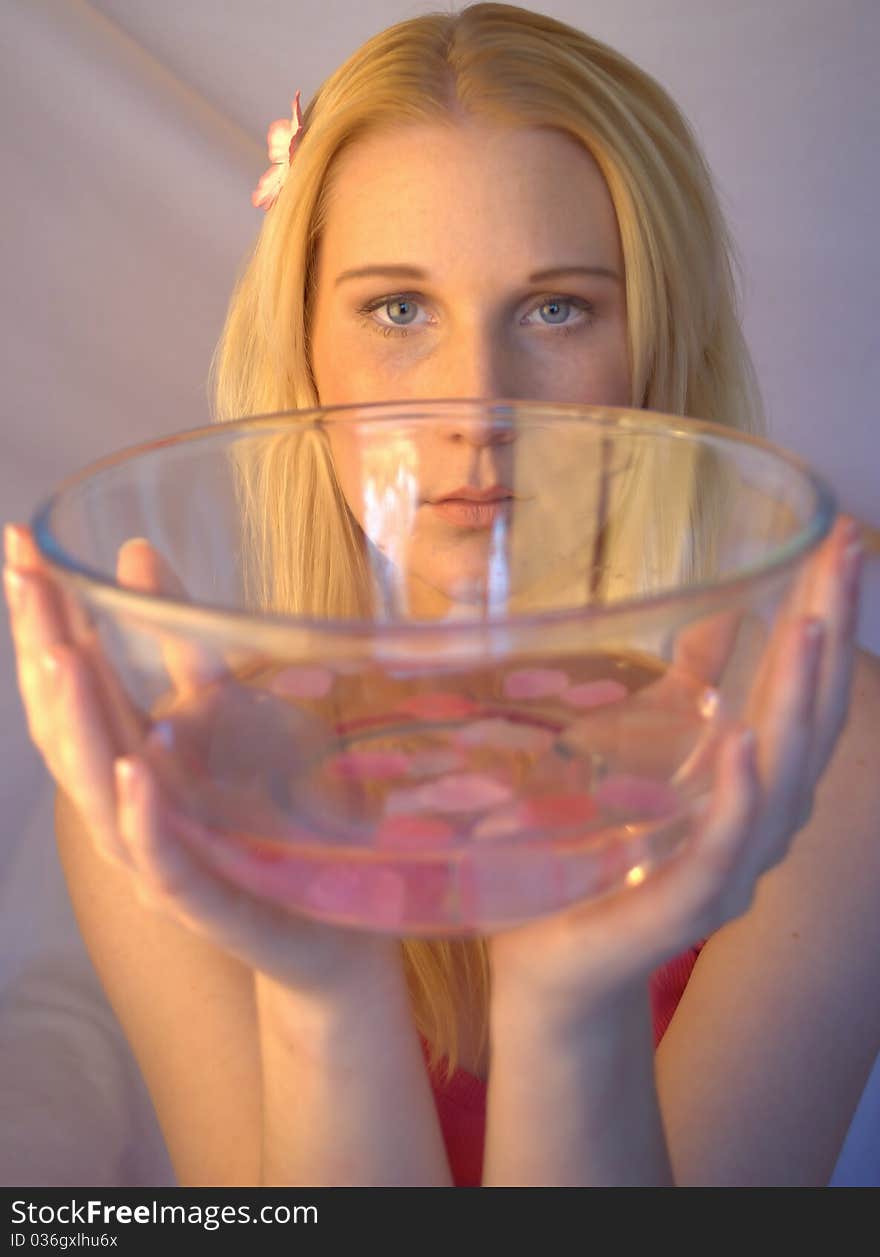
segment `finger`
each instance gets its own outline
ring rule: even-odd
[[[654,685],[636,695],[636,702],[643,694],[654,703],[668,705],[670,711],[681,707],[684,698],[691,723],[696,715],[700,716],[699,733],[673,773],[673,780],[680,785],[700,779],[716,756],[725,730],[721,719],[725,713],[720,691],[715,688],[722,680],[736,648],[740,632],[744,630],[744,612],[733,609],[691,624],[678,633],[673,650],[673,662]],[[658,762],[667,751],[659,751],[666,740],[662,736],[658,741]]]
[[[698,621],[681,630],[677,635],[673,655],[673,668],[681,670],[687,675],[708,685],[714,685],[718,683],[732,654],[743,617],[742,611],[728,611]]]
[[[761,691],[775,671],[780,657],[787,650],[788,633],[792,624],[804,619],[824,614],[823,593],[843,551],[860,531],[859,525],[851,516],[840,515],[837,519],[829,535],[802,566],[790,590],[776,616],[770,638],[755,679],[753,694],[757,701]]]
[[[247,963],[266,966],[268,948],[277,948],[277,960],[283,963],[294,916],[280,906],[254,900],[205,865],[182,839],[177,837],[169,826],[161,785],[146,763],[134,755],[117,762],[116,775],[119,805],[120,828],[137,877],[136,892],[145,906],[161,911],[215,942]],[[217,848],[218,863],[223,849]]]
[[[817,684],[814,737],[810,760],[810,775],[814,783],[824,770],[846,721],[854,667],[863,546],[860,527],[842,529],[835,539],[835,549],[830,559],[816,574],[806,608],[806,615],[823,619],[825,641],[821,669]]]
[[[48,759],[56,779],[75,804],[100,854],[115,863],[127,863],[126,853],[118,833],[112,765],[118,750],[107,722],[95,679],[87,660],[68,645],[55,646],[49,654],[54,663],[51,673],[55,696],[53,715],[53,737]]]
[[[787,602],[790,618],[805,618],[815,613],[818,587],[827,579],[828,570],[834,568],[840,555],[861,532],[860,525],[851,515],[839,514],[830,532],[803,569]]]
[[[89,622],[82,609],[59,585],[40,553],[28,528],[23,524],[5,524],[4,533],[6,565],[27,576],[43,578],[52,603],[53,617],[58,626],[59,639],[76,642],[89,634]]]
[[[41,749],[46,735],[45,725],[51,705],[42,686],[44,679],[42,656],[56,646],[67,645],[80,651],[88,660],[92,670],[94,685],[103,705],[105,718],[112,730],[118,753],[133,749],[142,741],[144,723],[128,698],[105,657],[97,630],[75,598],[65,592],[40,555],[28,530],[19,525],[7,525],[5,532],[7,563],[14,562],[4,575],[9,601],[11,585],[26,589],[18,613],[10,616],[19,664],[19,683],[27,711],[30,734]]]
[[[130,865],[137,876],[137,893],[142,902],[168,910],[186,894],[188,884],[196,880],[184,847],[171,841],[165,832],[157,783],[149,768],[138,756],[117,758],[113,766],[120,837],[125,846]]]
[[[632,917],[628,928],[632,940],[641,931],[653,947],[656,943],[656,921],[668,923],[658,954],[667,958],[697,938],[706,937],[748,906],[754,885],[754,874],[748,867],[749,848],[760,845],[759,815],[762,797],[755,759],[754,731],[739,725],[726,734],[715,761],[711,794],[695,815],[693,833],[673,858],[656,869],[636,893],[644,893],[646,912],[643,917]]]
[[[66,642],[72,644],[56,592],[50,579],[40,572],[7,565],[4,569],[4,583],[10,614],[11,629],[18,649],[38,654],[55,644]]]
[[[4,526],[5,561],[9,565],[24,570],[31,570],[42,571],[46,569],[28,526],[14,522],[7,522]]]
[[[682,885],[678,903],[672,905],[686,922],[697,920],[700,924],[698,936],[705,936],[747,907],[753,890],[754,876],[744,868],[749,848],[760,844],[761,787],[757,767],[756,737],[750,728],[736,727],[723,741],[716,761],[713,791],[705,814],[698,827],[689,851],[679,864]]]
[[[770,680],[758,730],[758,765],[765,796],[761,820],[771,844],[761,857],[763,868],[775,864],[787,848],[803,809],[803,798],[811,794],[813,784],[809,777],[809,760],[814,734],[818,681],[823,651],[823,624],[821,620],[809,619],[789,626],[786,652],[780,655],[776,673]]]
[[[66,643],[66,637],[57,617],[55,604],[43,579],[34,574],[6,568],[4,572],[4,584],[10,616],[10,626],[15,652],[18,685],[25,710],[29,734],[42,751],[51,739],[51,726],[54,695],[50,679],[44,667],[44,656],[47,650]]]
[[[21,572],[45,578],[54,604],[54,614],[65,638],[71,641],[83,640],[88,634],[92,626],[82,607],[58,584],[35,544],[31,531],[23,524],[7,523],[4,529],[5,555],[7,565]]]
[[[179,695],[185,695],[216,680],[227,672],[226,664],[221,656],[199,643],[186,640],[181,633],[162,633],[151,625],[146,631],[160,640],[163,661],[174,688]],[[183,602],[190,602],[188,593],[171,565],[145,538],[132,538],[120,548],[117,559],[117,579],[120,584],[144,592],[164,594]]]

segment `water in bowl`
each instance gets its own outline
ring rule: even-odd
[[[504,664],[451,670],[335,664],[331,667],[291,664],[251,677],[247,685],[218,689],[201,709],[165,713],[151,742],[157,766],[170,789],[169,823],[217,869],[253,893],[329,922],[412,935],[483,933],[642,880],[650,868],[673,852],[687,829],[692,802],[707,789],[713,750],[723,722],[717,693],[701,679],[648,654],[607,652],[571,657],[505,659]],[[183,769],[187,774],[187,807],[174,803],[174,779]]]

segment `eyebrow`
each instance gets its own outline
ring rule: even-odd
[[[411,279],[422,281],[429,279],[428,272],[418,267],[401,264],[381,264],[347,270],[339,274],[335,281],[335,287],[347,280],[369,277],[389,277]],[[619,282],[621,277],[612,269],[600,266],[564,265],[537,271],[528,276],[528,283],[539,283],[574,274],[603,277]]]

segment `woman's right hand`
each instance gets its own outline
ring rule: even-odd
[[[143,750],[150,723],[132,704],[76,605],[49,573],[26,527],[10,526],[6,530],[5,585],[20,688],[30,734],[56,783],[73,803],[98,853],[125,870],[141,903],[188,926],[257,971],[323,1005],[368,990],[374,1000],[387,976],[389,990],[398,989],[403,959],[397,939],[328,925],[249,895],[219,875],[168,829],[163,819],[162,785]],[[163,657],[175,690],[165,709],[185,718],[207,688],[214,694],[241,691],[221,662],[206,651],[169,640],[163,643]],[[121,585],[187,598],[174,573],[151,546],[141,541],[121,547],[116,575]]]

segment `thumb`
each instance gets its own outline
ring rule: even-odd
[[[118,551],[116,577],[119,584],[138,591],[166,595],[182,602],[191,602],[188,592],[172,566],[146,538],[136,537],[125,542]],[[163,634],[150,627],[147,631],[159,637],[164,664],[176,690],[181,693],[187,693],[219,678],[227,672],[224,660],[216,653],[194,640],[187,640],[183,630]]]

